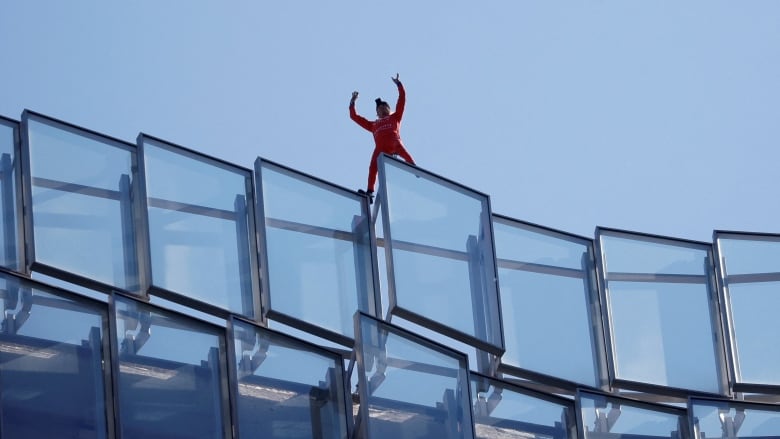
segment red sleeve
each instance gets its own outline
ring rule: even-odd
[[[349,108],[350,112],[350,118],[363,128],[373,133],[373,124],[369,121],[363,117],[357,114],[353,103]]]
[[[402,119],[405,106],[405,90],[402,83],[398,83],[398,99],[396,104],[395,113],[399,121]]]

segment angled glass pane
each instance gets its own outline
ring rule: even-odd
[[[294,326],[300,323],[312,325],[338,335],[351,345],[353,337],[353,315],[357,310],[375,315],[374,281],[369,219],[363,198],[353,192],[336,187],[259,158],[255,165],[258,177],[258,212],[264,216],[257,222],[264,225],[265,277],[266,284],[263,293],[268,301],[266,311],[271,316]]]
[[[139,438],[161,438],[176,437],[199,438],[223,438],[229,424],[224,383],[227,378],[225,340],[222,331],[203,323],[114,294],[114,315],[117,335],[119,420],[122,437]]]
[[[143,149],[149,230],[152,285],[215,306],[250,317],[255,317],[254,289],[256,282],[253,278],[252,245],[254,238],[250,171],[223,163],[149,137],[141,136],[139,142]]]
[[[17,170],[19,161],[17,143],[20,135],[18,123],[0,117],[0,210],[0,259],[0,265],[18,271],[23,269],[20,253],[21,248],[18,224],[21,212],[18,196],[18,186],[17,182],[19,175]]]
[[[719,345],[720,320],[714,304],[714,293],[710,287],[713,276],[711,265],[712,249],[709,245],[600,229],[599,236],[605,282],[612,359],[616,379],[714,393],[723,392],[722,373],[724,362]]]
[[[578,418],[578,424],[583,435],[583,439],[650,439],[656,438],[685,439],[689,437],[685,410],[661,405],[641,403],[636,401],[581,391],[577,394]]]
[[[596,387],[600,385],[599,365],[605,355],[601,341],[599,306],[595,288],[592,241],[505,218],[494,216],[494,231],[506,349],[501,361],[506,365]]]
[[[387,156],[382,156],[379,161],[382,211],[391,305],[392,313],[460,340],[497,354],[504,352],[504,344],[501,329],[489,197]]]
[[[497,438],[508,439],[529,439],[533,438],[546,439],[576,439],[576,433],[573,400],[566,400],[545,395],[518,387],[502,381],[471,373],[471,391],[476,437],[480,439],[493,439]]]
[[[23,151],[29,163],[29,175],[24,176],[30,189],[29,215],[32,223],[34,261],[39,264],[94,280],[124,290],[134,292],[138,290],[138,262],[133,214],[133,169],[136,159],[134,146],[130,145],[25,111],[23,119],[26,129]]]
[[[780,406],[767,404],[755,404],[735,401],[715,400],[691,398],[688,403],[693,425],[692,429],[694,439],[719,438],[727,439],[754,438],[780,438]]]
[[[363,314],[355,316],[356,331],[356,345],[359,374],[360,420],[363,436],[376,439],[442,438],[474,438],[470,404],[467,357],[461,354]]]
[[[0,293],[4,309],[0,342],[0,430],[4,438],[103,438],[107,438],[106,398],[103,368],[103,360],[109,356],[104,348],[108,318],[106,305],[97,303],[0,273]]]
[[[777,323],[777,311],[780,307],[780,235],[731,234],[716,234],[716,243],[720,257],[722,282],[732,341],[732,350],[735,362],[735,379],[737,383],[780,385],[780,346],[777,342],[780,338],[780,327]]]
[[[233,319],[235,354],[235,371],[238,385],[237,398],[238,433],[242,439],[288,439],[299,438],[346,439],[348,435],[343,363],[340,356],[281,334],[238,321]]]

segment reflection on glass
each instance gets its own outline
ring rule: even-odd
[[[710,246],[620,233],[620,236],[609,236],[610,231],[603,231],[600,236],[606,285],[613,356],[616,377],[623,380],[715,393],[721,392],[720,373],[722,362],[717,346],[718,316],[712,312],[710,279],[712,275],[710,265]]]
[[[730,328],[733,339],[732,344],[736,366],[736,381],[757,384],[780,385],[780,346],[777,342],[780,337],[780,328],[777,324],[777,310],[780,306],[780,237],[776,235],[743,235],[730,234],[715,237],[721,259],[724,289],[730,318]]]
[[[639,403],[629,400],[584,392],[579,392],[577,397],[580,409],[578,415],[584,439],[606,439],[637,438],[650,439],[655,438],[686,439],[688,435],[685,421],[686,419],[685,410],[664,406]]]
[[[9,268],[18,270],[22,268],[19,257],[17,225],[19,213],[17,207],[17,186],[16,181],[17,175],[14,164],[18,162],[17,154],[14,142],[18,132],[18,124],[5,121],[0,117],[0,207],[1,211],[0,216],[0,265]]]
[[[731,401],[710,400],[691,398],[689,408],[692,412],[694,439],[719,438],[728,439],[751,438],[780,438],[780,406],[763,404],[754,404]]]
[[[591,320],[599,322],[599,314],[590,317],[592,292],[591,288],[592,270],[590,241],[573,237],[506,219],[494,217],[494,228],[506,349],[501,362],[508,365],[595,387],[599,385],[597,367],[601,345],[594,342]]]
[[[367,438],[455,438],[464,439],[473,437],[467,373],[468,366],[466,356],[433,344],[390,325],[362,314],[356,315],[357,351],[359,372],[360,414]]]
[[[107,319],[107,313],[100,305],[84,300],[77,300],[49,293],[31,283],[0,274],[0,291],[4,312],[0,337],[0,376],[1,380],[0,427],[3,437],[14,438],[56,438],[73,437],[94,439],[107,437],[105,395],[102,363],[104,356],[103,347],[104,323]]]
[[[256,167],[262,186],[262,210],[264,217],[268,288],[270,311],[332,331],[349,339],[353,338],[353,315],[357,310],[373,314],[374,298],[372,260],[369,236],[368,218],[364,215],[360,197],[348,191],[327,185],[268,162],[257,160]]]
[[[227,398],[222,385],[221,375],[226,375],[224,345],[224,338],[218,330],[180,316],[172,315],[136,301],[114,295],[119,369],[118,386],[120,422],[123,437],[140,438],[224,438],[227,408],[223,403]]]
[[[343,368],[341,358],[277,333],[234,320],[236,372],[238,380],[238,428],[241,439],[308,438],[337,439],[347,437],[347,419],[344,395]]]
[[[144,155],[153,285],[171,291],[250,317],[254,315],[250,238],[250,234],[251,198],[247,193],[250,172],[191,154],[150,138],[142,138]]]
[[[552,397],[541,397],[531,392],[494,379],[479,375],[471,375],[472,400],[476,437],[480,439],[504,438],[509,439],[567,439],[576,437],[570,426],[575,423],[571,417],[572,401],[565,402],[561,399],[554,402]]]
[[[133,147],[30,114],[25,113],[27,124],[27,154],[29,154],[32,209],[31,213],[34,237],[35,261],[40,263],[129,291],[138,290],[138,268],[133,216],[131,179],[135,153]]]
[[[487,196],[456,185],[405,163],[383,156],[380,160],[380,174],[385,194],[381,196],[385,242],[391,290],[396,308],[393,313],[435,330],[439,324],[455,331],[451,336],[498,354],[503,353],[504,347],[501,331],[489,202]]]

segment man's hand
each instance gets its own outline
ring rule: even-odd
[[[352,105],[357,99],[359,94],[358,91],[353,91],[352,94],[350,102]]]
[[[397,73],[395,77],[391,77],[392,81],[398,86],[402,85],[401,84],[401,81],[399,79],[399,74]]]

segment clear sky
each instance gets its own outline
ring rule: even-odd
[[[26,108],[131,142],[140,131],[250,168],[258,155],[352,189],[364,188],[372,137],[347,118],[350,92],[359,90],[358,112],[371,117],[376,96],[395,103],[396,91],[390,78],[399,72],[408,96],[401,137],[421,167],[491,195],[493,212],[586,236],[601,226],[707,241],[715,229],[780,233],[777,166],[780,137],[780,0],[509,1],[264,1],[144,0],[120,1],[4,1],[0,7],[0,114],[17,120]]]

